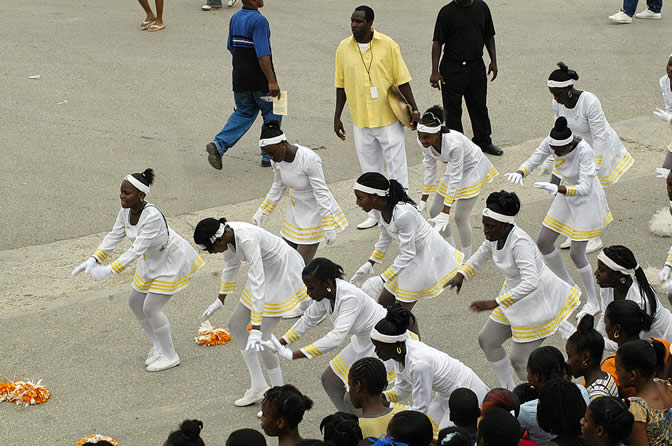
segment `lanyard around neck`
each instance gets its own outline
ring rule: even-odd
[[[369,43],[369,48],[371,52],[371,57],[368,68],[366,65],[361,48],[359,45],[359,42],[355,41],[357,48],[359,52],[362,63],[363,64],[368,76],[370,83],[372,83],[370,72],[374,56],[373,53],[373,34],[371,40]]]

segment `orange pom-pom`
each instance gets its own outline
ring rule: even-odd
[[[41,404],[47,401],[52,395],[47,389],[41,386],[41,379],[36,383],[29,381],[25,382],[20,380],[14,381],[15,388],[9,400],[19,405],[28,406]]]
[[[6,376],[0,384],[0,402],[5,401],[11,401],[13,393],[16,389],[16,383],[21,380],[17,380],[13,382],[7,382]]]
[[[195,339],[196,344],[209,346],[222,345],[228,343],[231,339],[230,333],[226,330],[218,327],[213,327],[207,320],[201,324],[198,335]]]
[[[82,446],[88,444],[95,444],[101,441],[106,441],[114,446],[120,446],[119,443],[110,437],[103,435],[98,434],[94,434],[84,438],[76,443],[75,446]]]

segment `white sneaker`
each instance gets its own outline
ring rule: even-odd
[[[150,350],[144,363],[147,366],[151,364],[157,360],[161,355],[160,350],[154,347],[153,346]]]
[[[586,252],[588,254],[596,251],[601,249],[603,245],[600,237],[598,237],[589,240],[587,245]]]
[[[158,359],[146,367],[146,370],[150,372],[158,372],[172,368],[180,365],[180,357],[176,354],[174,358],[168,358],[164,355],[160,355],[159,359]]]
[[[580,321],[585,315],[590,314],[594,316],[601,311],[599,307],[589,307],[588,304],[587,304],[582,307],[582,309],[577,313],[576,317],[577,321]]]
[[[647,9],[635,14],[635,18],[642,19],[659,19],[663,18],[661,13],[656,13],[650,10],[651,9]]]
[[[287,312],[282,314],[282,319],[291,319],[300,317],[306,311],[300,306],[302,305],[297,305],[295,308]]]
[[[608,17],[609,20],[614,23],[623,24],[631,23],[632,22],[632,18],[622,11],[619,11],[619,12]]]
[[[253,392],[252,389],[247,389],[243,397],[235,401],[234,405],[238,407],[243,407],[248,406],[260,401],[264,399],[264,393],[269,389],[268,387],[259,391]]]
[[[561,249],[569,249],[571,245],[571,240],[568,238],[567,238],[561,243],[560,248]]]
[[[358,230],[359,229],[362,230],[371,228],[377,225],[378,224],[377,219],[376,219],[372,217],[366,217],[368,218],[361,223],[356,226]]]

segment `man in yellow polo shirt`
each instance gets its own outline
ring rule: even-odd
[[[408,189],[408,175],[403,126],[394,114],[387,100],[387,92],[390,86],[396,85],[413,109],[412,124],[414,129],[420,117],[410,86],[411,76],[403,60],[398,44],[389,37],[373,29],[374,12],[369,6],[359,6],[353,12],[351,18],[352,36],[343,40],[336,49],[335,70],[336,104],[334,120],[334,131],[339,138],[345,141],[346,133],[340,118],[347,100],[353,125],[354,142],[362,172],[378,172],[384,175],[384,162],[387,167],[387,177],[398,181]],[[365,221],[357,225],[358,229],[365,229],[375,226],[378,221],[370,214]]]

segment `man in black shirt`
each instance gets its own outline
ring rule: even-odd
[[[494,35],[494,26],[489,8],[483,0],[454,0],[439,10],[435,26],[432,49],[432,73],[430,79],[431,86],[441,90],[447,127],[463,132],[461,117],[463,95],[470,118],[474,135],[472,140],[486,153],[494,155],[502,155],[503,151],[491,142],[491,127],[487,107],[487,77],[491,72],[493,82],[498,74]],[[485,45],[490,58],[487,74],[482,56]],[[442,45],[443,56],[439,65]]]

